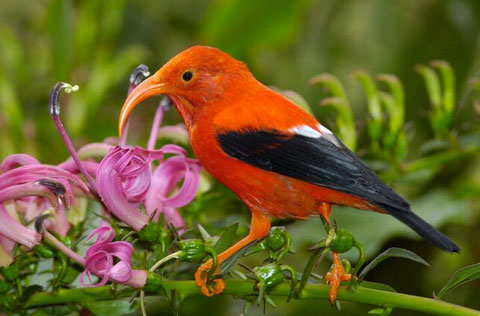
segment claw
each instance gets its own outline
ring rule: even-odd
[[[209,280],[209,273],[213,266],[213,261],[214,260],[210,259],[198,268],[195,274],[195,279],[196,285],[200,287],[203,294],[209,297],[215,295],[220,294],[224,291],[225,287],[225,283],[223,279],[219,278],[214,278],[211,280]],[[220,272],[218,264],[215,272],[213,276],[219,276]]]
[[[351,274],[347,274],[340,258],[339,254],[333,251],[333,265],[331,271],[327,273],[325,278],[328,285],[330,285],[330,293],[329,298],[332,305],[335,305],[336,300],[339,287],[340,287],[341,282],[345,281],[349,281],[353,278]]]

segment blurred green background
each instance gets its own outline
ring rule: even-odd
[[[451,149],[446,141],[435,140],[429,121],[430,104],[422,77],[414,71],[415,64],[427,64],[434,59],[449,61],[456,74],[457,109],[453,121],[452,135],[461,142],[480,147],[480,108],[475,87],[471,80],[480,76],[480,2],[476,0],[402,0],[394,1],[372,0],[357,1],[313,0],[246,0],[157,0],[137,1],[115,0],[54,0],[50,1],[0,1],[0,160],[12,152],[25,152],[35,155],[44,163],[58,163],[67,158],[67,152],[50,119],[47,109],[49,90],[58,80],[80,85],[80,92],[63,99],[62,117],[77,146],[116,135],[117,116],[127,92],[129,72],[141,62],[154,71],[175,54],[194,44],[211,45],[224,50],[246,63],[257,78],[266,84],[298,92],[310,104],[318,119],[335,131],[335,110],[318,104],[327,94],[318,86],[308,84],[310,77],[327,72],[337,76],[345,86],[355,117],[358,140],[357,153],[376,167],[382,159],[369,151],[367,103],[362,85],[349,74],[360,68],[371,74],[390,73],[400,77],[406,92],[406,133],[408,148],[407,162]],[[392,178],[389,183],[411,200],[415,211],[450,235],[464,249],[460,255],[449,255],[433,248],[391,217],[339,208],[334,214],[341,227],[349,229],[367,247],[370,257],[390,245],[412,249],[432,264],[432,269],[399,260],[387,261],[368,276],[369,280],[389,284],[398,291],[427,296],[440,289],[456,269],[480,261],[480,163],[478,154],[455,158],[411,174],[403,174]],[[181,315],[241,315],[243,302],[227,297],[187,299],[180,307]],[[249,222],[248,210],[221,186],[216,186],[225,203],[203,203],[200,212],[215,218],[218,227],[236,221]],[[286,261],[301,270],[307,259],[307,247],[324,235],[320,222],[313,220],[286,225],[295,238],[296,255],[290,255]],[[326,301],[296,301],[289,304],[278,302],[278,308],[267,308],[266,315],[339,315]],[[155,106],[146,106],[135,114],[129,142],[144,146]],[[448,301],[480,309],[480,282],[472,282],[447,295]],[[371,307],[343,302],[341,315],[365,315]],[[167,303],[159,298],[149,306],[163,315],[171,313]],[[179,122],[179,115],[172,110],[166,119],[170,123]],[[394,315],[415,315],[411,312],[395,311]],[[255,307],[250,314],[260,314],[263,308]],[[425,149],[422,144],[441,144]]]

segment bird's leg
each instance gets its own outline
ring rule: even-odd
[[[334,305],[336,301],[338,290],[342,281],[350,281],[352,277],[352,274],[347,274],[340,258],[339,254],[337,252],[333,252],[333,264],[331,270],[325,275],[326,282],[330,287],[329,299],[332,305]]]
[[[215,275],[219,275],[220,271],[220,265],[233,255],[246,246],[255,241],[261,239],[267,235],[270,229],[271,224],[270,222],[270,218],[259,211],[252,209],[252,213],[251,228],[249,234],[238,242],[217,256],[217,265]],[[202,293],[207,296],[211,296],[222,293],[225,288],[225,282],[220,278],[213,278],[215,288],[210,288],[208,285],[208,275],[213,266],[213,260],[210,259],[199,267],[195,274],[196,285],[201,287]]]
[[[333,255],[333,264],[331,270],[325,275],[326,282],[330,287],[330,291],[329,298],[332,305],[334,305],[336,301],[338,290],[342,281],[351,281],[352,275],[346,272],[339,254],[338,252],[332,251]],[[329,225],[327,225],[331,227],[330,215],[332,211],[332,206],[328,203],[322,203],[319,211],[320,215],[324,217],[326,221]],[[328,232],[330,236],[330,232]]]

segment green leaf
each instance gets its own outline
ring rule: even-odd
[[[416,65],[415,70],[422,76],[426,86],[429,99],[431,104],[436,108],[440,108],[442,101],[441,85],[438,76],[434,70],[429,67],[422,65]]]
[[[363,281],[360,287],[378,290],[390,292],[397,292],[391,286],[386,284],[373,282],[365,281]]]
[[[43,290],[43,287],[39,285],[35,284],[33,285],[31,285],[25,288],[24,288],[22,296],[20,300],[22,304],[25,304],[32,295]]]
[[[226,228],[215,245],[214,248],[217,253],[221,253],[222,252],[232,245],[235,240],[237,236],[238,223],[236,223]]]
[[[352,110],[344,87],[338,78],[333,75],[327,73],[323,73],[310,79],[309,84],[319,84],[327,88],[327,89],[332,96],[322,99],[321,105],[330,105],[334,107],[337,112],[337,136],[344,142],[347,147],[353,151],[355,151],[357,137],[355,124]]]
[[[449,63],[445,61],[439,60],[435,60],[431,62],[432,67],[439,69],[442,78],[443,90],[443,97],[442,95],[443,106],[446,112],[451,115],[455,109],[455,74]]]
[[[405,107],[405,95],[403,87],[401,82],[396,76],[388,74],[381,74],[377,76],[377,80],[384,82],[388,85],[391,92],[391,96],[393,100],[391,108],[387,108],[389,115],[389,126],[390,130],[393,134],[397,134],[404,125]],[[381,94],[379,98],[382,98]],[[387,106],[390,104],[384,104]]]
[[[453,289],[463,284],[474,280],[480,278],[480,263],[476,263],[478,264],[471,265],[460,269],[455,272],[444,287],[440,291],[436,297],[441,298],[445,295],[444,294]]]
[[[95,301],[88,301],[84,303],[85,307],[96,316],[103,316],[103,315],[107,316],[114,315],[124,315],[129,314],[137,310],[134,305],[132,305],[127,298],[122,300]]]
[[[412,252],[406,249],[398,248],[393,247],[386,250],[380,254],[375,258],[363,269],[359,275],[359,283],[365,277],[367,273],[377,266],[380,263],[386,259],[394,257],[403,258],[411,260],[425,265],[430,267],[429,263],[419,256]]]
[[[377,89],[374,81],[372,77],[366,72],[361,70],[357,70],[352,73],[353,77],[359,80],[363,87],[367,95],[368,107],[369,112],[372,117],[373,121],[381,123],[383,119],[381,107]]]
[[[229,272],[236,264],[239,259],[250,249],[256,244],[254,243],[250,245],[249,245],[238,251],[224,262],[221,266],[220,271],[221,274],[225,274]]]

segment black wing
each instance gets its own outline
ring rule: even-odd
[[[248,130],[240,132],[217,132],[217,139],[225,153],[232,157],[243,161],[258,168],[298,179],[317,185],[359,197],[384,210],[402,221],[411,227],[421,235],[443,249],[450,251],[459,251],[458,247],[445,236],[413,213],[408,203],[390,188],[367,166],[333,135],[325,137],[309,137],[297,134],[291,135],[274,130]]]
[[[396,207],[409,208],[409,204],[379,179],[378,176],[337,139],[335,143],[324,137],[313,138],[300,135],[293,135],[284,134],[274,131],[249,131],[244,133],[232,132],[218,134],[217,138],[226,154],[262,169],[278,173],[331,189],[360,197],[381,208],[387,205]]]

